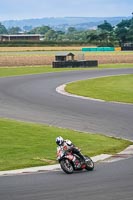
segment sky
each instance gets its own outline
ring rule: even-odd
[[[0,21],[8,20],[12,20],[29,19],[34,18],[55,17],[112,17],[123,16],[127,17],[128,16],[132,16],[133,10],[133,0],[0,0]]]

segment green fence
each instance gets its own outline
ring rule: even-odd
[[[82,48],[82,51],[87,51],[91,52],[98,51],[115,51],[115,47],[86,47]]]

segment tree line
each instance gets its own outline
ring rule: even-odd
[[[65,32],[63,31],[57,31],[52,28],[48,26],[44,26],[36,27],[28,31],[28,27],[27,26],[27,30],[22,33],[29,34],[41,34],[42,36],[42,41],[51,42],[57,41],[56,42],[56,43],[60,42],[71,43],[78,43],[76,42],[90,44],[100,46],[122,46],[122,44],[127,43],[133,43],[133,18],[128,20],[123,20],[115,26],[113,26],[108,22],[105,20],[102,24],[98,25],[96,29],[94,30],[78,30],[74,27],[69,27]],[[1,22],[0,24],[0,34],[19,34],[23,31],[18,27],[12,27],[7,29]]]

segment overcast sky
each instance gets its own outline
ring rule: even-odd
[[[0,0],[0,21],[12,19],[18,19],[16,20],[23,19],[35,18],[52,17],[66,17],[64,16],[73,17],[105,17],[126,16],[132,16],[133,8],[133,0]]]

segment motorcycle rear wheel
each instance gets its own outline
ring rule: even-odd
[[[60,165],[63,171],[68,174],[72,174],[74,170],[73,166],[69,160],[68,159],[64,159],[60,161]]]

